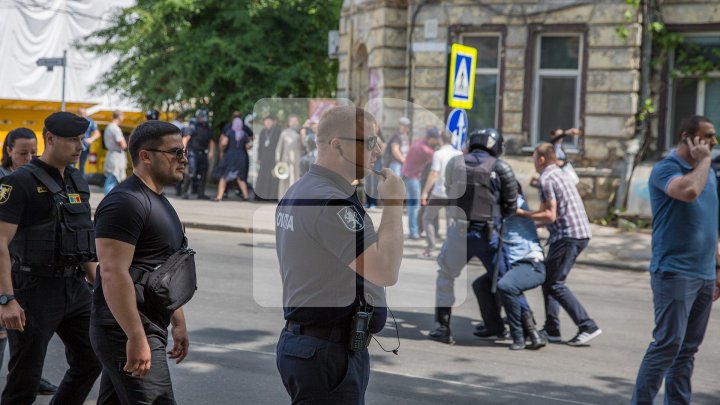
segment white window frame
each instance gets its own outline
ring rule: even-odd
[[[494,68],[482,68],[476,67],[475,74],[477,79],[477,75],[496,75],[496,81],[495,113],[493,127],[496,128],[499,124],[500,104],[501,96],[500,91],[501,67],[502,63],[501,61],[503,53],[502,44],[502,34],[498,32],[470,32],[461,34],[460,38],[461,44],[466,44],[466,38],[476,38],[493,37],[498,39],[497,60],[497,66]],[[481,57],[478,54],[478,59]],[[475,82],[477,86],[477,80]]]
[[[664,150],[667,151],[675,147],[676,143],[674,130],[675,100],[675,78],[671,75],[674,68],[675,52],[673,49],[670,56],[669,61],[667,95],[667,111],[665,119],[665,141]],[[706,84],[706,80],[700,80],[700,76],[686,75],[679,75],[677,79],[697,79],[695,115],[704,115]],[[716,31],[701,31],[697,32],[683,34],[686,37],[697,37],[720,36],[720,32]],[[720,71],[714,71],[707,74],[709,79],[720,79]]]
[[[568,78],[576,78],[575,100],[576,100],[573,122],[573,127],[578,127],[580,120],[580,105],[584,101],[580,99],[582,87],[582,74],[584,63],[584,34],[576,32],[554,32],[552,33],[542,33],[535,38],[534,62],[533,71],[533,91],[531,128],[530,129],[532,150],[540,141],[542,135],[539,133],[540,91],[540,79],[545,77]],[[578,37],[578,64],[577,69],[540,69],[542,37]],[[567,139],[563,144],[566,151],[572,153],[578,153],[579,151],[575,136],[572,140]]]

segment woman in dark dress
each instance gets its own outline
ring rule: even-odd
[[[216,197],[213,201],[221,201],[222,199],[228,182],[236,180],[241,191],[243,200],[249,200],[247,181],[249,166],[249,159],[247,150],[252,147],[252,131],[243,123],[242,119],[235,117],[232,122],[232,129],[221,134],[220,143],[220,162],[216,171],[218,178],[218,189]]]

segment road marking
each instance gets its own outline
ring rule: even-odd
[[[376,368],[371,368],[371,370],[381,373],[403,377],[443,383],[456,386],[468,387],[477,389],[494,391],[526,397],[555,401],[561,403],[585,405],[589,403],[564,399],[541,395],[506,389],[499,388],[477,384],[454,381],[437,378],[421,376]],[[228,347],[229,346],[207,343],[203,343],[195,341],[191,341],[191,345],[205,346],[209,348],[222,349],[229,351],[245,352],[270,356],[275,357],[276,353],[246,348]]]

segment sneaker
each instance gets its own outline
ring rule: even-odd
[[[558,334],[552,333],[548,333],[547,329],[543,329],[539,331],[540,335],[545,337],[548,342],[553,343],[561,343],[562,339],[559,333]]]
[[[411,240],[419,240],[422,238],[417,234],[412,234],[408,236],[408,239]]]
[[[476,329],[473,333],[475,336],[484,340],[503,340],[511,338],[509,332],[507,329],[502,329],[504,330],[498,332],[496,331],[493,332],[489,331],[485,328],[477,330]]]
[[[587,346],[589,342],[601,334],[602,332],[601,328],[596,327],[595,329],[583,331],[580,331],[574,338],[567,342],[568,345],[573,346]]]
[[[433,331],[429,333],[428,337],[433,340],[443,343],[448,344],[454,344],[455,342],[451,334],[450,328],[446,326],[440,326]]]
[[[437,254],[435,253],[433,249],[424,249],[423,252],[418,255],[419,258],[423,259],[427,259],[431,260],[437,258]]]
[[[525,339],[523,338],[514,338],[512,343],[509,348],[509,349],[514,351],[518,350],[522,350],[526,348]]]
[[[47,380],[43,378],[41,378],[38,390],[38,394],[43,395],[52,395],[57,391],[58,387],[51,383]]]

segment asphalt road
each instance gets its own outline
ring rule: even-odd
[[[589,347],[578,348],[559,344],[551,345],[539,351],[508,351],[509,342],[488,343],[475,339],[470,332],[479,316],[468,282],[485,271],[477,262],[468,267],[469,278],[458,279],[458,296],[467,297],[455,310],[452,325],[457,344],[449,346],[427,340],[425,336],[433,326],[433,300],[436,266],[434,262],[414,258],[416,252],[406,251],[399,285],[387,290],[402,342],[398,355],[383,352],[375,342],[370,347],[373,368],[367,399],[367,404],[561,404],[572,403],[595,404],[622,404],[628,401],[638,366],[651,337],[652,309],[648,274],[638,272],[596,269],[578,266],[571,275],[569,284],[604,331]],[[186,308],[191,341],[190,355],[181,365],[170,365],[177,399],[179,404],[281,404],[289,402],[276,370],[274,355],[277,336],[283,324],[281,309],[277,307],[277,266],[273,236],[189,230],[190,245],[198,252],[199,291]],[[696,359],[693,383],[695,404],[717,404],[720,400],[720,347],[716,344],[720,336],[720,312],[713,315],[704,343]],[[65,368],[62,346],[56,337],[49,348],[44,375],[55,382],[59,381]],[[387,350],[396,347],[395,330],[392,320],[378,339]],[[543,312],[540,291],[536,289],[527,296],[541,322]],[[563,317],[563,339],[570,339],[576,331],[569,318]],[[88,402],[93,404],[97,394],[97,384]],[[7,357],[0,382],[4,386]],[[38,404],[48,403],[48,397],[39,397]]]

